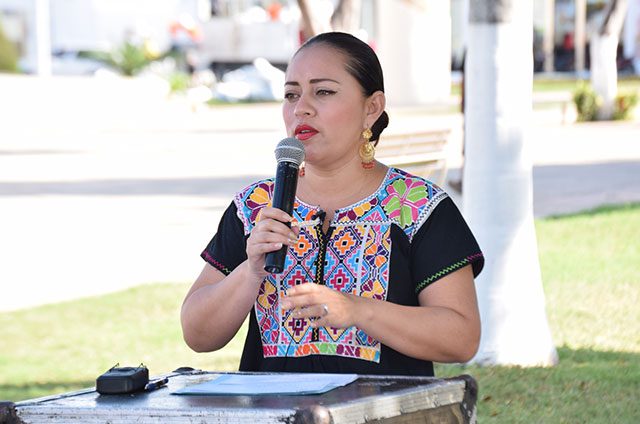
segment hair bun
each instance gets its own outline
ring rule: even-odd
[[[389,122],[389,117],[386,111],[383,112],[373,125],[371,129],[372,133],[371,141],[375,141],[376,146],[378,141],[380,136],[384,129],[388,126]]]

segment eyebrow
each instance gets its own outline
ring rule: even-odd
[[[329,78],[318,78],[316,79],[312,79],[308,81],[312,84],[314,84],[323,82],[327,82],[327,81],[336,83],[337,84],[341,84],[337,81]],[[297,86],[301,85],[298,82],[294,81],[289,81],[285,82],[285,85],[292,85]]]

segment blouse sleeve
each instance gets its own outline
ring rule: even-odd
[[[246,238],[241,220],[238,218],[236,205],[233,201],[223,214],[219,224],[217,232],[201,254],[201,257],[208,263],[226,275],[230,273],[241,263],[247,258],[246,253]]]
[[[484,257],[474,236],[455,204],[449,197],[439,203],[427,220],[418,231],[411,244],[411,258],[412,274],[416,287],[416,293],[418,293],[441,278],[471,263],[474,277],[480,273],[484,265]]]

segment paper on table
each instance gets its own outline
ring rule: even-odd
[[[185,387],[171,393],[181,395],[297,395],[320,394],[348,384],[358,379],[356,374],[327,374],[305,373],[280,373],[278,374],[223,374],[210,381]]]

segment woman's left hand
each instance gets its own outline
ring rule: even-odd
[[[346,328],[354,325],[354,311],[356,304],[354,296],[337,291],[318,284],[310,283],[306,283],[287,289],[287,295],[282,298],[281,303],[281,307],[285,310],[294,309],[294,317],[301,319],[310,319],[312,327],[321,327]]]

